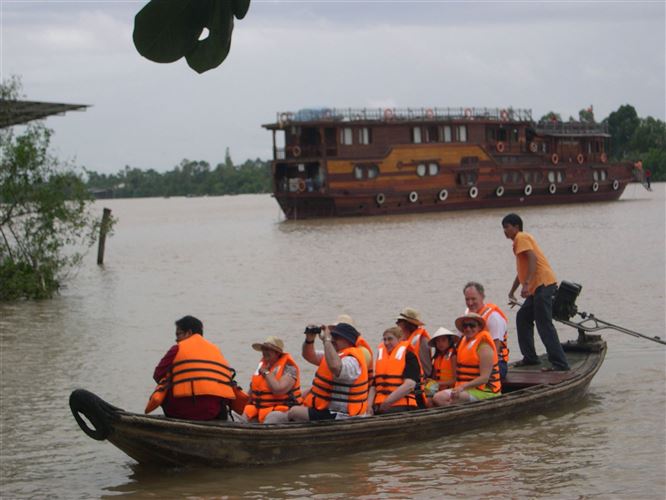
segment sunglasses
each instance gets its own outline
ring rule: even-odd
[[[468,328],[474,328],[478,325],[477,324],[476,322],[465,322],[467,323],[462,323],[462,327],[463,329]]]

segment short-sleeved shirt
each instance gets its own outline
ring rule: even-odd
[[[411,352],[407,351],[405,359],[405,367],[403,371],[403,379],[411,379],[418,383],[420,380],[420,368],[418,360],[416,356]]]
[[[339,382],[343,384],[353,384],[356,379],[361,375],[362,371],[361,367],[357,359],[352,356],[346,356],[341,359],[342,366],[340,374],[334,378],[333,392],[347,392],[350,387],[335,385],[335,382]],[[347,413],[347,406],[345,403],[336,401],[331,401],[328,410],[331,412],[345,414]],[[324,351],[316,351],[317,360],[320,364],[324,356]]]
[[[530,283],[528,283],[528,291],[531,295],[540,285],[550,285],[557,282],[556,277],[547,259],[536,242],[533,236],[520,230],[516,235],[513,241],[513,250],[516,257],[517,274],[520,282],[524,283],[527,276],[529,263],[526,251],[531,250],[534,254],[536,258],[536,269],[533,277]]]

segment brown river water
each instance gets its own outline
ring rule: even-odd
[[[174,320],[188,313],[203,319],[206,337],[219,344],[246,387],[259,356],[249,345],[272,334],[280,336],[298,360],[304,324],[333,321],[340,313],[349,313],[374,346],[403,306],[419,308],[430,330],[451,325],[465,307],[461,289],[466,280],[479,280],[487,286],[487,299],[502,305],[515,274],[511,245],[500,229],[504,209],[435,214],[286,222],[268,194],[229,197],[113,200],[97,203],[96,211],[107,205],[119,220],[107,246],[105,267],[97,267],[93,250],[61,295],[50,301],[0,304],[1,420],[1,498],[346,498],[517,497],[580,498],[664,498],[666,491],[666,347],[609,330],[604,336],[610,346],[607,357],[583,401],[443,439],[435,434],[411,445],[291,464],[221,470],[201,468],[157,469],[141,466],[107,442],[96,442],[81,432],[67,407],[71,390],[84,387],[114,405],[140,413],[153,386],[152,369],[174,341]],[[651,336],[665,334],[665,184],[657,184],[653,193],[631,184],[618,202],[516,209],[551,261],[558,277],[583,284],[578,309]],[[576,338],[575,330],[559,325],[561,340]],[[302,362],[303,382],[309,385],[314,368]],[[515,336],[510,338],[511,360],[520,359]]]

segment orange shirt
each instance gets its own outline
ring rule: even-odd
[[[526,251],[531,250],[536,257],[536,269],[531,281],[528,284],[528,291],[532,295],[538,286],[545,285],[550,285],[557,282],[556,277],[547,259],[536,242],[533,236],[520,230],[516,235],[513,241],[513,250],[516,257],[517,272],[520,283],[524,283],[528,274],[528,267],[529,263]]]

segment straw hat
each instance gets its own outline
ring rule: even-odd
[[[283,352],[284,344],[282,340],[275,336],[270,336],[262,343],[256,343],[252,344],[252,348],[257,351],[261,351],[263,347],[276,351],[281,354]]]
[[[356,326],[352,317],[346,314],[342,314],[337,317],[335,324],[341,323],[345,323],[353,326],[356,327]]]
[[[452,336],[458,338],[462,335],[458,332],[453,332],[441,326],[432,336],[428,343],[430,347],[435,347],[435,342],[438,337],[448,336]]]
[[[483,317],[476,313],[468,312],[468,313],[456,319],[455,325],[458,330],[462,332],[462,325],[466,320],[470,320],[475,321],[479,324],[481,329],[485,328],[486,323]]]
[[[397,319],[398,320],[403,320],[415,325],[418,326],[424,325],[420,318],[420,315],[418,311],[409,307],[407,307],[402,310]]]

